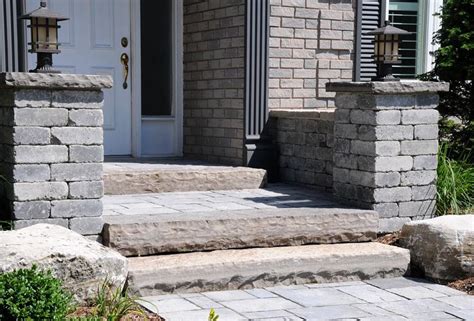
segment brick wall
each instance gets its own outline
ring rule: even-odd
[[[353,74],[352,54],[354,45],[355,6],[357,1],[345,0],[271,0],[270,41],[270,74],[269,107],[273,109],[278,108],[323,108],[334,107],[334,93],[328,93],[325,89],[325,83],[339,79],[352,80]]]
[[[184,153],[186,157],[201,159],[213,162],[237,165],[242,165],[243,161],[244,117],[244,102],[245,8],[245,0],[184,0],[184,143]]]
[[[331,190],[333,182],[332,178],[333,164],[334,120],[334,112],[330,111],[325,111],[283,110],[271,110],[270,117],[271,130],[279,151],[279,163],[280,179],[285,182],[302,184],[321,188],[324,190]]]

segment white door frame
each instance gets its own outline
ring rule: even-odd
[[[173,76],[172,93],[172,116],[159,117],[152,117],[156,121],[169,121],[171,117],[175,120],[175,154],[160,156],[178,157],[183,155],[183,0],[172,1],[173,6],[172,11],[173,16],[172,29],[172,39],[174,44],[172,53],[173,65],[172,72]],[[131,6],[130,10],[131,14],[131,39],[130,43],[131,47],[131,69],[132,119],[132,157],[138,157],[157,156],[155,155],[143,155],[142,150],[142,124],[143,118],[141,112],[141,38],[140,11],[140,1],[134,0],[130,0]]]

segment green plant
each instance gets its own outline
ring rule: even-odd
[[[474,210],[474,167],[466,161],[460,160],[456,160],[449,158],[449,145],[442,142],[438,156],[437,183],[437,215],[456,214],[462,214]],[[466,155],[463,159],[467,159]]]
[[[215,311],[214,309],[211,309],[209,314],[208,321],[217,321],[219,320],[219,316]]]
[[[11,272],[0,274],[0,320],[64,320],[66,316],[73,306],[72,296],[63,289],[61,281],[52,276],[51,271],[41,271],[35,266],[29,269],[22,269]]]

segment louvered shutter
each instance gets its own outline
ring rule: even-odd
[[[355,64],[354,68],[355,72],[355,81],[370,81],[372,77],[376,76],[376,66],[373,62],[373,57],[374,51],[372,43],[374,36],[365,35],[368,32],[381,26],[381,15],[382,7],[381,0],[359,0],[358,2],[356,48],[356,56],[354,60]]]
[[[25,57],[24,46],[22,39],[23,29],[23,23],[18,20],[19,13],[21,15],[22,1],[20,0],[16,1],[12,0],[0,0],[0,71],[21,71],[24,57]]]

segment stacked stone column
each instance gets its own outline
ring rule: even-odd
[[[38,223],[48,223],[62,225],[84,235],[98,235],[102,229],[102,207],[103,185],[102,174],[103,152],[103,94],[102,89],[112,87],[112,79],[107,76],[98,76],[16,73],[0,73],[0,125],[1,175],[9,182],[3,185],[3,208],[1,220],[12,220],[15,228],[20,228]]]
[[[376,210],[380,217],[380,232],[388,232],[398,230],[407,221],[432,217],[435,211],[437,154],[438,150],[438,92],[448,90],[448,84],[442,83],[420,82],[405,82],[331,83],[327,85],[327,90],[336,92],[334,160],[333,179],[333,193],[341,201],[362,207]]]

